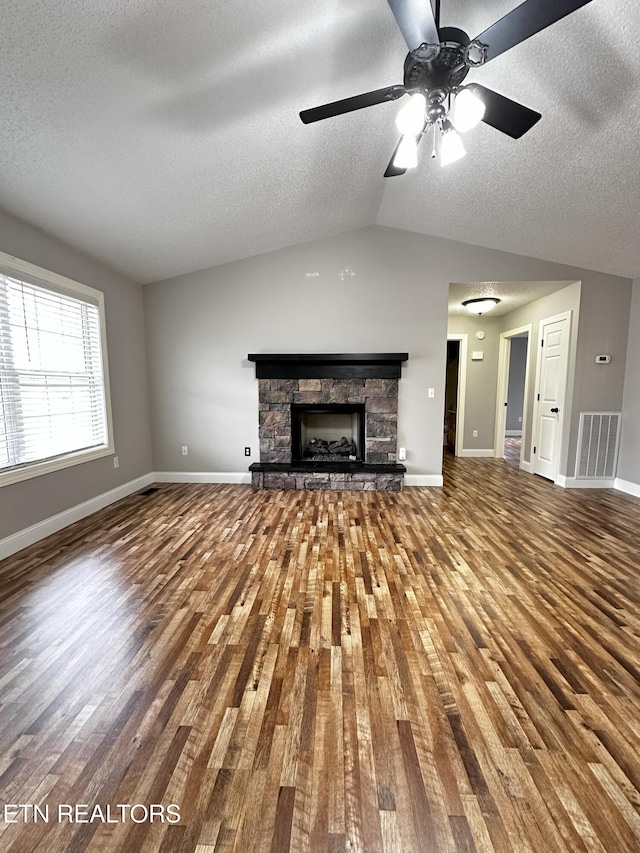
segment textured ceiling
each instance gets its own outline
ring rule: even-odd
[[[640,52],[637,48],[640,8],[636,0],[597,0],[468,76],[544,113],[542,121],[517,143],[483,124],[466,136],[467,158],[445,169],[430,161],[426,145],[419,169],[387,181],[382,176],[396,141],[394,119],[399,104],[385,104],[304,127],[298,118],[299,110],[401,81],[406,48],[386,0],[273,0],[269,3],[156,0],[2,0],[3,47],[0,53],[0,206],[140,281],[149,282],[337,232],[377,223],[619,274],[640,277],[640,242],[637,236],[640,205]],[[516,5],[512,0],[442,0],[442,25],[459,25],[473,36]]]
[[[491,317],[505,315],[549,294],[567,287],[571,282],[564,281],[558,282],[480,282],[450,283],[449,292],[448,312],[450,316],[471,316],[462,303],[469,299],[494,296],[500,299],[500,303],[489,312]]]

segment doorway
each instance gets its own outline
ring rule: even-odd
[[[530,470],[529,457],[530,435],[529,437],[530,384],[531,348],[530,344],[532,325],[528,324],[502,333],[500,337],[498,365],[498,386],[497,390],[494,447],[495,456],[526,470]]]
[[[447,363],[446,370],[443,444],[445,449],[457,456],[461,455],[463,446],[464,428],[464,407],[466,392],[467,334],[457,333],[452,333],[447,335]]]

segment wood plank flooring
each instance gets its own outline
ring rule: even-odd
[[[260,853],[361,851],[368,853],[620,853],[640,850],[640,679],[639,501],[611,491],[567,491],[510,467],[503,460],[447,458],[444,489],[406,489],[403,493],[270,492],[229,485],[163,485],[147,496],[133,496],[0,564],[0,804],[35,804],[50,811],[48,822],[25,809],[12,824],[0,819],[0,849],[5,853]],[[179,805],[180,822],[148,820],[148,811]],[[57,807],[80,805],[82,822],[57,819]]]

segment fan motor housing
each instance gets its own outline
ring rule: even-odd
[[[468,74],[469,66],[466,60],[465,50],[469,45],[471,41],[468,35],[460,29],[452,27],[444,27],[439,30],[440,42],[440,50],[438,54],[433,60],[425,61],[419,57],[420,48],[408,54],[405,60],[404,71],[404,86],[409,91],[423,90],[427,91],[438,88],[450,91],[459,86]]]

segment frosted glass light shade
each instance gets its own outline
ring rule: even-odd
[[[401,109],[396,118],[396,127],[402,136],[416,136],[421,133],[424,126],[425,120],[426,99],[424,95],[420,93],[415,93],[410,99]]]
[[[417,153],[418,141],[416,136],[403,136],[399,144],[394,158],[393,165],[399,169],[405,169],[417,167]]]
[[[458,132],[462,133],[472,129],[478,125],[484,116],[486,107],[484,103],[475,93],[468,89],[462,89],[455,97],[453,112],[452,122]]]
[[[469,312],[477,314],[483,314],[492,309],[500,302],[500,299],[493,297],[488,297],[486,298],[477,298],[466,300],[462,304]]]
[[[452,128],[444,131],[442,136],[440,156],[442,166],[448,165],[465,156],[466,152],[461,139],[457,132]]]

